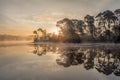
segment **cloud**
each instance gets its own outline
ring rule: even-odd
[[[16,21],[11,18],[8,16],[4,14],[0,13],[0,24],[16,24]]]
[[[53,12],[50,11],[46,12],[37,14],[31,15],[24,17],[24,20],[29,21],[41,22],[45,22],[50,23],[48,22],[52,23],[56,22],[58,20],[66,17],[71,18],[78,18],[76,17],[80,18],[80,14],[79,13],[71,12],[73,13],[59,12]],[[71,17],[71,15],[72,15],[72,16]]]

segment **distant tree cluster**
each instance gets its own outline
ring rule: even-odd
[[[104,11],[99,13],[95,16],[87,15],[84,17],[84,20],[73,19],[65,18],[61,20],[57,21],[56,26],[57,27],[60,29],[58,35],[54,35],[53,33],[49,34],[46,33],[46,30],[39,29],[36,31],[34,31],[34,34],[36,34],[34,40],[34,42],[38,42],[42,40],[43,41],[48,41],[69,42],[77,43],[82,42],[113,42],[117,43],[120,42],[120,9],[116,9],[114,12],[109,10]],[[41,31],[43,34],[43,36],[41,37],[38,36],[38,31]]]
[[[54,33],[48,33],[46,29],[38,28],[38,29],[33,31],[34,37],[34,42],[48,42],[46,41],[54,42],[58,41],[58,36]]]
[[[22,36],[12,35],[4,34],[0,34],[0,41],[17,41],[28,40],[32,40],[32,37],[34,36],[25,36],[27,37]]]

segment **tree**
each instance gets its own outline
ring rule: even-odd
[[[36,31],[40,31],[42,33],[43,37],[42,36],[43,41],[46,40],[46,36],[47,34],[46,29],[43,30],[42,28],[38,28],[39,29]]]
[[[115,23],[117,19],[117,18],[112,11],[108,10],[107,10],[102,13],[104,20],[108,23],[107,27],[110,28],[111,26],[111,20],[114,24],[115,26]]]
[[[96,26],[100,27],[104,27],[106,30],[105,21],[101,12],[94,18],[98,18],[96,20],[98,23],[98,25]]]
[[[107,10],[102,13],[101,12],[95,17],[99,19],[97,19],[98,21],[98,26],[104,25],[102,26],[105,28],[105,29],[104,33],[100,33],[103,34],[105,34],[104,37],[106,36],[106,39],[109,41],[108,39],[110,39],[115,35],[110,35],[113,34],[113,31],[111,31],[111,27],[112,28],[115,30],[117,30],[113,28],[116,28],[117,23],[118,19],[115,14],[111,11],[109,10]],[[105,25],[106,23],[107,25],[106,27]],[[114,26],[111,25],[112,23],[113,25]],[[103,32],[103,31],[104,30],[100,31]],[[115,32],[116,34],[116,31]]]
[[[114,12],[118,18],[118,25],[120,25],[120,9],[116,9]]]
[[[85,26],[85,24],[83,20],[72,19],[73,25],[74,23],[74,28],[75,32],[82,35],[83,37],[84,31],[85,30],[83,30]]]
[[[87,24],[88,28],[89,26],[90,33],[92,36],[93,39],[94,37],[95,33],[94,35],[95,30],[94,21],[94,17],[89,15],[86,15],[84,18],[84,20]]]
[[[75,28],[73,23],[72,20],[68,19],[69,18],[65,18],[57,22],[56,27],[57,25],[58,29],[59,27],[63,35],[63,41],[66,42],[80,42],[79,35],[75,33],[75,29],[73,28]]]
[[[42,28],[39,28],[37,29],[38,33],[39,41],[43,39],[40,38],[43,36],[40,35],[42,31]]]
[[[111,23],[115,24],[114,25],[114,27],[117,23],[118,18],[117,18],[113,12],[109,10],[104,11],[102,14],[101,12],[95,17],[100,19],[97,20],[99,21],[98,26],[102,26],[100,25],[102,24],[104,28],[106,23],[107,24],[106,29],[107,27],[110,28],[111,27]]]
[[[32,32],[34,33],[32,34],[36,34],[34,36],[34,42],[38,42],[38,34],[36,30]]]

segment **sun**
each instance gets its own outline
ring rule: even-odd
[[[53,29],[53,32],[57,35],[59,35],[59,31],[57,29]]]
[[[58,35],[59,35],[59,32],[58,31],[54,31],[55,34]]]

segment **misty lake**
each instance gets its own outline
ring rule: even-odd
[[[116,44],[110,45],[101,45],[93,44],[87,45],[81,44],[83,45],[77,44],[61,44],[57,43],[51,44],[27,44],[23,43],[21,44],[19,43],[15,44],[11,43],[13,44],[0,44],[0,80],[120,80],[120,45],[114,45]]]

